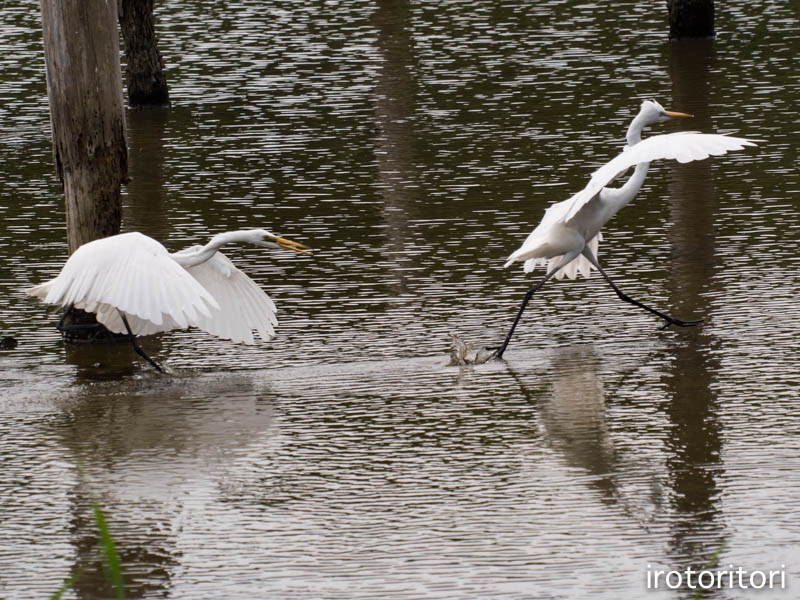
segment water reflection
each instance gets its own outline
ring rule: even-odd
[[[112,342],[101,344],[63,344],[65,363],[74,367],[76,379],[89,382],[103,380],[116,380],[122,377],[129,377],[141,372],[141,366],[131,343],[121,338]],[[158,342],[158,338],[148,339],[148,351]]]
[[[164,166],[166,157],[165,142],[172,111],[165,109],[149,109],[145,110],[128,111],[126,115],[129,145],[129,181],[124,188],[123,203],[123,231],[139,231],[168,246],[170,231],[168,189]]]
[[[613,477],[616,467],[615,454],[606,421],[605,396],[603,382],[598,373],[599,358],[590,345],[559,349],[551,359],[553,373],[551,394],[541,407],[541,421],[545,428],[550,446],[564,455],[568,463],[582,468],[596,476],[594,483],[608,495],[615,496]]]
[[[723,544],[726,533],[720,514],[718,481],[725,474],[721,463],[723,434],[719,420],[714,380],[720,365],[711,355],[711,350],[718,342],[708,322],[714,318],[708,298],[709,293],[720,293],[712,288],[718,266],[715,229],[718,207],[711,159],[673,169],[670,179],[670,240],[672,244],[670,271],[675,307],[693,307],[707,322],[694,329],[683,343],[674,345],[671,368],[665,378],[668,394],[664,407],[671,424],[667,439],[670,456],[667,463],[672,491],[671,503],[676,515],[671,534],[671,550],[675,563],[704,569],[709,559]],[[675,105],[683,106],[695,116],[686,128],[709,132],[714,130],[709,103],[716,57],[716,42],[712,40],[693,40],[686,43],[674,43],[669,46],[670,71]]]
[[[621,374],[616,374],[607,387],[602,372],[607,370],[603,358],[592,345],[574,345],[556,349],[549,353],[546,381],[549,385],[549,392],[532,386],[510,366],[509,371],[527,400],[536,405],[545,440],[549,447],[561,455],[568,466],[577,468],[589,475],[587,479],[591,487],[599,491],[606,503],[617,508],[634,523],[647,531],[663,509],[663,496],[662,481],[657,466],[625,450],[616,449],[609,429],[607,400],[615,401],[615,391],[647,358],[630,356],[628,364],[617,364]]]
[[[408,251],[411,240],[410,221],[415,218],[414,206],[418,200],[419,185],[416,181],[416,157],[414,151],[414,117],[416,112],[415,83],[411,70],[410,7],[406,1],[382,0],[372,18],[378,31],[377,46],[383,61],[375,82],[376,156],[381,194],[383,198],[382,212],[385,220],[388,242],[385,249],[385,260],[396,281],[393,291],[398,295],[410,293],[408,276],[415,271],[417,253]]]
[[[671,424],[666,440],[669,456],[667,464],[672,495],[671,503],[676,515],[672,528],[671,552],[677,561],[686,556],[693,567],[702,567],[710,556],[722,545],[726,535],[724,523],[721,519],[719,480],[725,475],[722,463],[723,433],[719,418],[719,407],[714,390],[714,373],[719,366],[709,356],[707,346],[694,339],[684,346],[674,348],[673,365],[665,380],[668,395],[664,404],[664,410]]]
[[[122,563],[128,597],[151,597],[169,593],[171,575],[180,564],[182,528],[187,513],[195,511],[215,495],[229,468],[255,442],[268,440],[274,419],[272,403],[261,399],[270,392],[262,387],[256,393],[251,382],[240,377],[214,377],[201,380],[176,378],[158,383],[153,377],[140,380],[141,391],[136,392],[136,380],[130,380],[128,393],[120,395],[108,386],[109,394],[94,392],[73,398],[61,424],[55,424],[62,437],[61,442],[81,465],[81,473],[70,491],[70,538],[75,550],[75,561],[71,572],[86,571],[76,587],[84,597],[112,596],[97,550],[98,536],[92,509],[92,501],[96,499],[103,508]]]
[[[725,159],[713,158],[684,165],[671,165],[669,181],[669,233],[672,249],[669,259],[670,274],[675,284],[672,288],[676,290],[671,299],[676,301],[675,313],[681,314],[684,307],[703,311],[698,316],[685,318],[707,318],[708,303],[703,301],[713,281],[717,260],[715,227],[718,203],[716,196],[712,167],[713,161]],[[692,40],[669,44],[669,70],[673,87],[672,92],[673,104],[694,115],[681,124],[687,130],[716,133],[710,103],[711,78],[716,60],[715,40]]]

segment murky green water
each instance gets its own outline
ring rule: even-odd
[[[118,546],[131,598],[685,598],[688,592],[646,591],[647,568],[702,568],[724,544],[718,563],[751,570],[785,569],[788,588],[761,597],[793,598],[800,583],[800,531],[795,512],[800,486],[798,239],[800,176],[797,171],[800,17],[793,2],[718,2],[717,42],[668,44],[665,9],[652,3],[490,2],[160,3],[157,20],[174,106],[170,111],[128,113],[131,176],[125,195],[124,229],[144,231],[175,250],[223,230],[262,226],[315,247],[314,258],[242,247],[225,252],[269,291],[279,308],[279,336],[268,345],[236,346],[192,330],[145,339],[144,348],[176,372],[169,378],[150,372],[128,348],[65,348],[54,328],[58,315],[20,291],[55,274],[66,256],[63,205],[52,165],[38,7],[34,1],[7,0],[0,15],[0,334],[18,338],[18,348],[0,351],[0,598],[48,597],[74,569],[86,569],[71,599],[110,596],[97,550],[90,501],[102,504]],[[759,148],[691,166],[655,164],[639,197],[607,226],[599,257],[624,290],[680,317],[707,319],[698,329],[659,332],[654,318],[619,302],[600,278],[549,283],[533,302],[503,363],[446,368],[450,331],[478,345],[499,343],[531,278],[501,266],[552,202],[566,198],[620,148],[626,127],[645,96],[696,115],[684,128],[738,133],[765,141]],[[716,592],[718,598],[751,598],[749,590]]]

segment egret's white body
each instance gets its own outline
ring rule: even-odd
[[[195,246],[171,254],[160,242],[138,232],[125,233],[92,241],[81,246],[71,255],[57,277],[25,291],[47,303],[75,307],[95,314],[97,321],[113,332],[146,335],[179,328],[197,327],[216,336],[248,344],[254,344],[253,330],[257,331],[263,340],[271,339],[277,324],[275,304],[263,290],[218,250],[225,244],[247,242],[261,246],[280,247],[305,253],[306,246],[280,238],[262,229],[218,233],[206,246]]]
[[[524,261],[524,272],[530,272],[538,265],[546,265],[549,272],[564,263],[554,276],[558,279],[565,277],[573,279],[580,275],[587,277],[594,266],[589,259],[581,254],[587,246],[592,255],[596,255],[598,244],[602,239],[601,229],[616,213],[634,198],[643,184],[651,161],[661,159],[673,159],[683,163],[699,160],[756,145],[752,141],[727,135],[680,132],[655,136],[641,140],[642,129],[649,124],[687,115],[664,110],[656,101],[643,101],[640,112],[628,128],[626,147],[621,154],[594,172],[588,186],[570,198],[549,207],[540,223],[517,250],[511,254],[505,264],[506,268],[517,261]],[[637,168],[623,187],[615,189],[606,187],[633,166]]]
[[[629,127],[626,135],[627,143],[622,153],[594,172],[588,185],[569,199],[550,206],[539,224],[520,247],[507,258],[505,268],[518,261],[524,262],[524,272],[530,272],[538,265],[545,265],[547,272],[543,280],[528,292],[511,330],[495,356],[501,357],[531,295],[551,277],[575,279],[579,274],[588,278],[592,269],[598,269],[621,298],[645,309],[667,320],[667,324],[692,325],[700,321],[685,322],[672,318],[629,298],[620,292],[603,271],[596,258],[599,243],[602,239],[601,229],[615,214],[636,196],[644,181],[651,161],[659,159],[673,159],[683,163],[700,160],[756,145],[753,141],[728,135],[682,132],[652,136],[642,141],[641,134],[644,127],[673,118],[691,117],[687,114],[668,111],[655,101],[646,100]],[[635,165],[635,171],[621,188],[605,187]]]

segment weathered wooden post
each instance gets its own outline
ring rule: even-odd
[[[154,0],[120,0],[119,21],[124,42],[127,62],[126,75],[128,102],[131,107],[158,106],[165,106],[170,104],[163,61],[157,47],[157,39],[155,34],[153,10]]]
[[[127,155],[124,108],[123,103],[116,2],[103,0],[41,0],[43,35],[55,165],[64,187],[69,253],[88,241],[118,233],[121,225],[120,187],[127,177]]]
[[[68,247],[70,254],[86,242],[119,233],[121,224],[121,185],[127,178],[127,152],[124,107],[123,103],[116,2],[103,0],[41,0],[43,36],[55,166],[64,188]],[[69,341],[92,340],[92,330],[83,328],[96,322],[93,314],[73,309],[67,311],[59,326]]]
[[[715,37],[714,21],[715,17],[715,9],[714,0],[667,0],[670,30],[669,35],[670,39]]]

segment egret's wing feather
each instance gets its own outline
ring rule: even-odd
[[[632,166],[642,163],[662,159],[672,159],[682,163],[695,161],[756,145],[754,141],[732,136],[717,134],[706,134],[694,132],[679,132],[648,137],[635,145],[626,148],[622,153],[595,171],[586,187],[570,199],[571,203],[568,209],[563,214],[562,221],[567,221],[576,215],[583,206],[589,202],[606,186]]]
[[[26,291],[46,302],[66,306],[72,305],[97,314],[99,321],[115,332],[125,332],[124,326],[116,314],[116,309],[130,315],[133,334],[142,335],[192,325],[219,306],[214,297],[183,268],[174,261],[161,243],[139,233],[133,232],[92,241],[82,246],[72,254],[56,278]]]
[[[44,301],[47,296],[52,285],[55,280],[53,279],[24,290],[25,293],[38,299]]]
[[[158,324],[132,314],[126,314],[126,318],[134,335],[144,336],[168,330],[186,328],[188,325],[184,322],[179,322],[166,314],[162,314],[162,321]],[[106,328],[115,333],[127,334],[127,330],[121,318],[119,311],[114,307],[108,304],[95,304],[90,307],[91,309],[76,305],[79,308],[95,313],[97,321],[104,325]]]
[[[529,235],[520,247],[509,256],[504,266],[505,269],[515,262],[525,259],[525,272],[531,271],[536,264],[543,263],[545,259],[528,259],[522,258],[527,254],[533,251],[543,242],[545,237],[554,223],[561,221],[564,217],[575,197],[574,196],[566,200],[554,204],[547,208],[542,219],[535,229]]]
[[[275,305],[266,293],[253,281],[220,252],[216,252],[211,259],[199,265],[190,267],[186,270],[215,297],[220,307],[211,310],[208,316],[200,317],[195,325],[211,334],[238,342],[254,344],[253,330],[257,331],[262,339],[266,341],[274,335],[274,328],[277,324]]]

